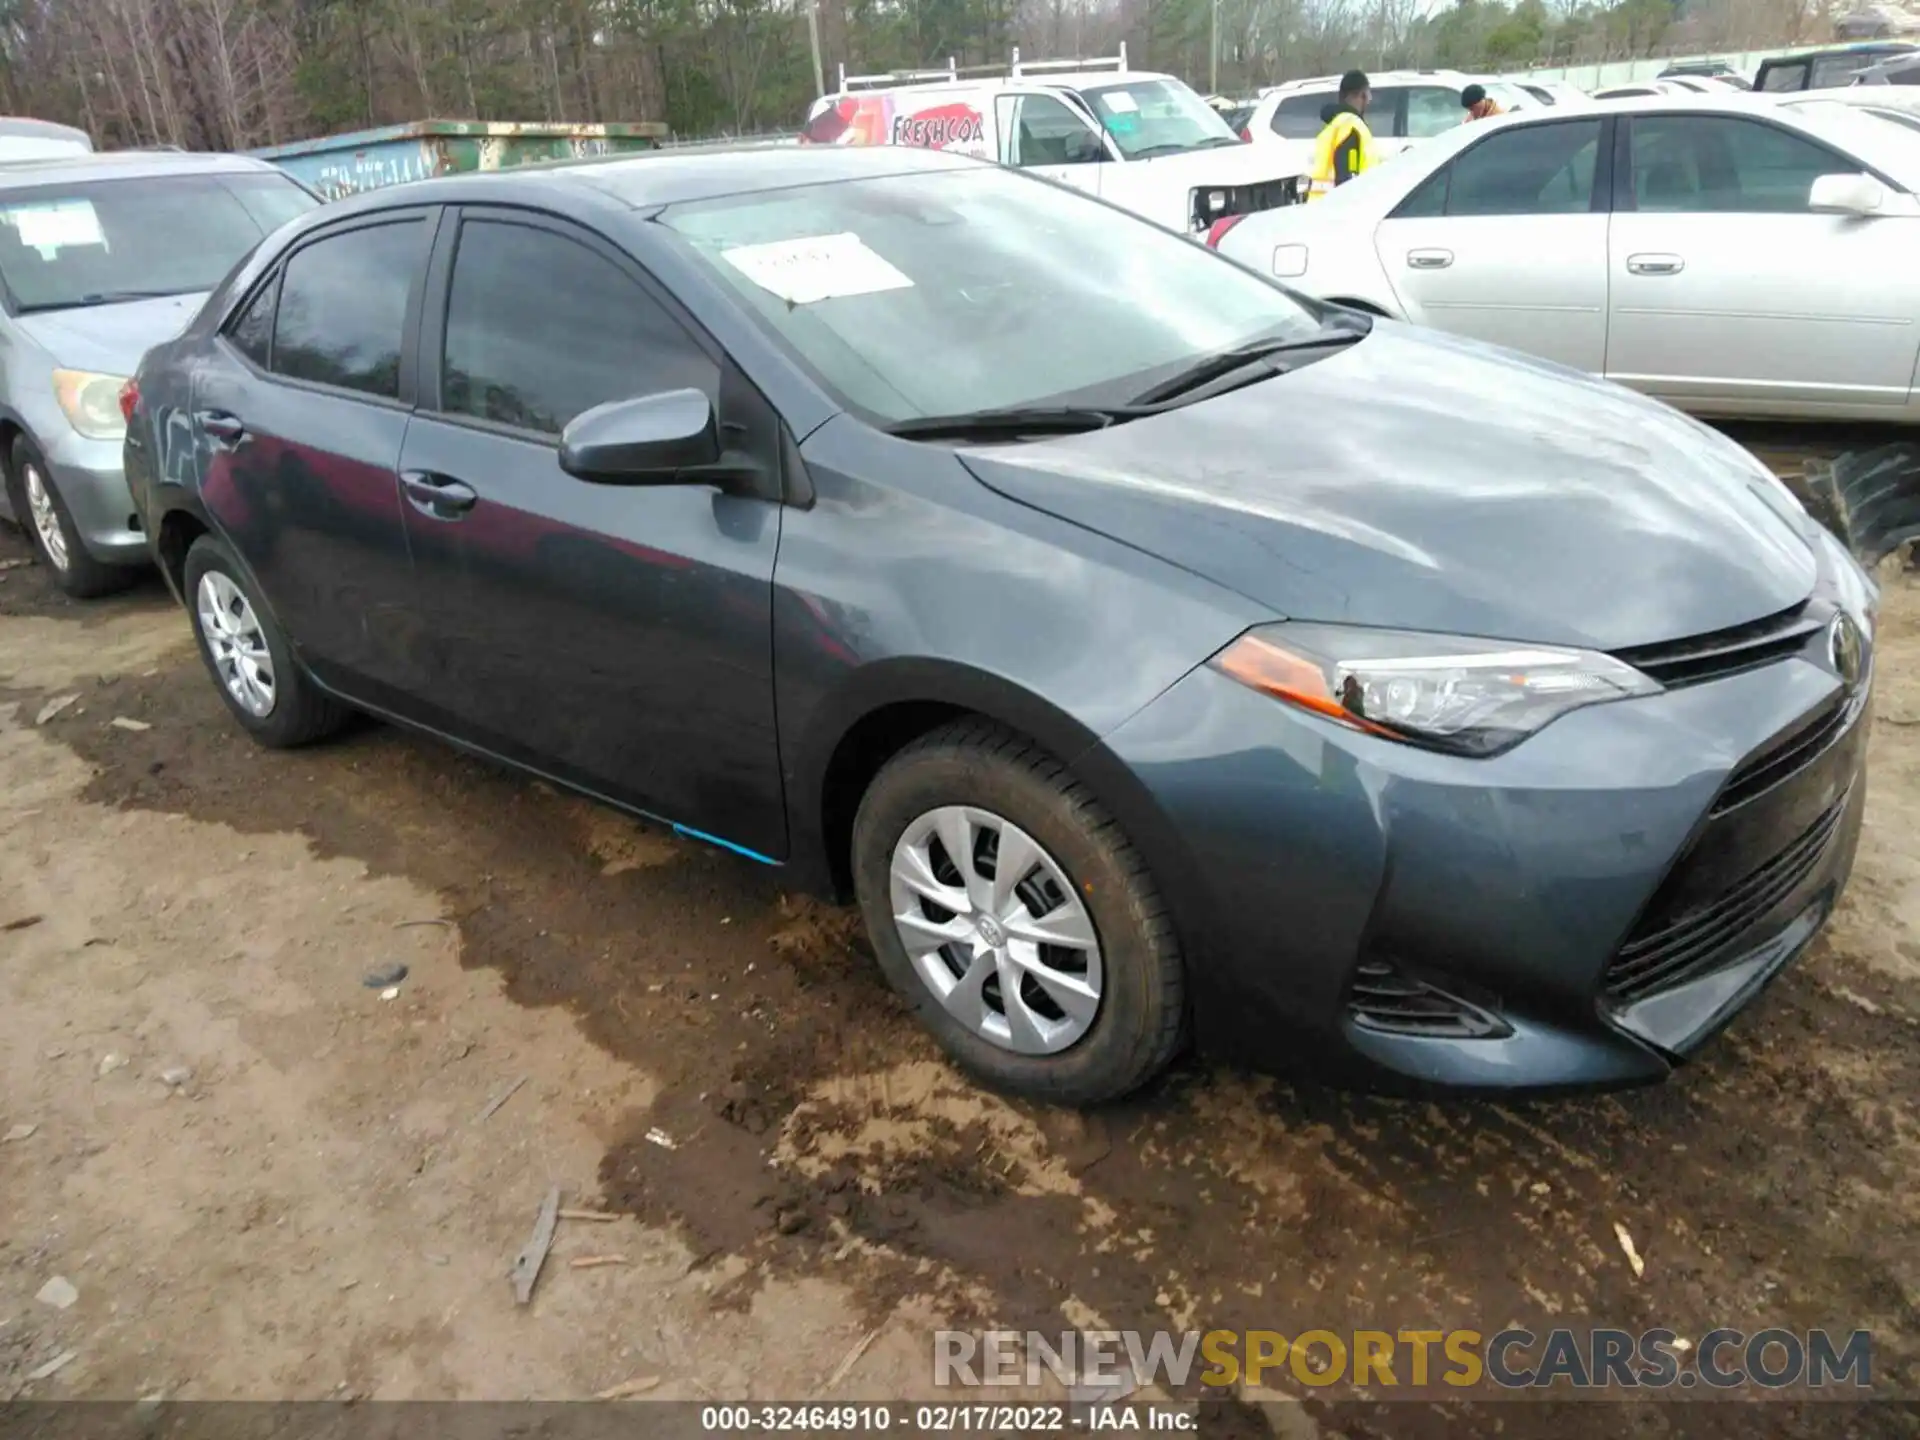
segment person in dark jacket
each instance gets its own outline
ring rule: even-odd
[[[1504,108],[1489,96],[1483,86],[1477,83],[1466,86],[1461,93],[1460,102],[1467,113],[1466,120],[1470,122],[1505,113]]]

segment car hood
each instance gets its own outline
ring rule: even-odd
[[[207,299],[204,292],[28,314],[18,318],[15,323],[64,367],[131,376],[147,350],[178,335]]]
[[[1298,168],[1287,164],[1287,154],[1272,147],[1243,143],[1233,146],[1220,146],[1165,155],[1127,163],[1142,166],[1150,166],[1161,172],[1189,177],[1189,184],[1231,186],[1266,182],[1289,177]]]
[[[1288,617],[1612,649],[1670,640],[1754,621],[1804,601],[1818,578],[1807,523],[1747,452],[1678,412],[1577,372],[1447,336],[1380,321],[1363,341],[1294,373],[1103,431],[1025,444],[963,448],[959,459],[985,484],[1004,495],[1205,576]]]

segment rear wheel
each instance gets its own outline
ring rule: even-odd
[[[290,643],[252,588],[226,546],[212,535],[202,535],[190,547],[186,559],[183,590],[202,657],[232,715],[253,737],[268,748],[293,748],[337,733],[351,713],[318,689],[293,660]]]
[[[31,538],[38,555],[65,594],[80,599],[97,598],[128,587],[137,576],[135,569],[99,562],[86,550],[78,529],[38,449],[23,436],[16,440],[9,460],[12,508]]]
[[[884,972],[952,1057],[982,1081],[1003,1091],[1059,1104],[1090,1105],[1117,1098],[1145,1084],[1163,1069],[1179,1047],[1184,1013],[1184,970],[1172,923],[1141,856],[1086,788],[1033,743],[986,722],[964,720],[908,746],[882,769],[863,799],[854,827],[853,871],[863,915]]]

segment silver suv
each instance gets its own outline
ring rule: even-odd
[[[234,156],[120,151],[0,165],[0,457],[6,474],[0,516],[23,526],[64,591],[82,599],[120,588],[147,562],[146,547],[122,471],[123,389],[147,349],[179,332],[218,282],[269,233],[321,203],[310,191],[265,162]]]

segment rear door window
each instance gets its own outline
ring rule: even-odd
[[[1549,215],[1586,213],[1590,211],[1603,122],[1589,118],[1506,129],[1474,145],[1415,189],[1394,213],[1394,218],[1409,218]]]
[[[288,378],[324,384],[391,400],[399,396],[399,372],[409,297],[424,256],[425,225],[412,219],[364,227],[322,238],[295,251],[283,269],[273,337],[273,372]]]
[[[1431,138],[1464,123],[1465,111],[1459,100],[1459,92],[1449,88],[1429,86],[1414,86],[1406,91],[1404,134],[1407,138]]]
[[[1402,86],[1388,86],[1374,89],[1364,118],[1372,134],[1378,137],[1406,137],[1405,123],[1407,88]]]
[[[1817,58],[1813,63],[1811,88],[1818,89],[1848,86],[1855,75],[1883,58],[1877,55],[1839,54]]]

